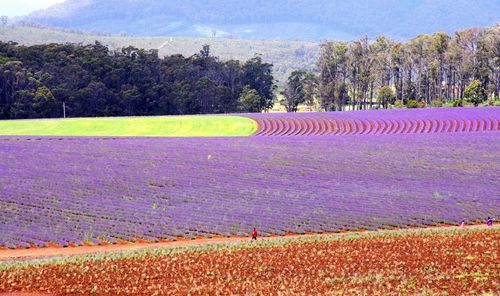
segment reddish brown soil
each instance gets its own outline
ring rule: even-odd
[[[204,238],[190,239],[180,238],[176,241],[163,241],[155,243],[144,241],[140,241],[133,243],[122,241],[116,244],[92,245],[61,247],[56,244],[50,244],[49,247],[43,248],[35,247],[27,249],[12,249],[0,248],[0,261],[2,261],[19,258],[35,258],[61,256],[67,256],[118,251],[133,250],[148,248],[171,247],[175,247],[195,245],[202,245],[212,243],[241,242],[250,239],[246,237],[221,237],[215,236],[212,238]],[[319,234],[309,234],[299,235],[287,232],[286,237],[301,237],[314,236]],[[358,232],[366,232],[363,230],[355,231],[331,233],[321,233],[326,235],[351,233]],[[455,227],[457,226],[441,225],[439,226],[427,227],[430,228]],[[475,227],[484,226],[484,224],[478,225],[468,225]],[[409,227],[406,229],[414,229],[419,227]],[[399,228],[393,230],[402,230]],[[259,238],[263,240],[268,238]],[[270,236],[269,238],[274,237],[278,236]]]
[[[0,293],[0,296],[49,296],[54,294],[38,293],[33,293],[25,292],[27,293],[19,292],[17,293]]]
[[[356,240],[345,240],[317,243],[295,244],[279,247],[200,253],[189,253],[172,256],[162,256],[37,267],[0,272],[0,292],[35,292],[56,294],[139,295],[323,295],[413,295],[418,294],[479,295],[486,292],[496,296],[500,292],[499,273],[499,233],[495,231],[428,235],[419,235],[384,237]]]
[[[169,241],[154,243],[145,242],[127,243],[122,242],[117,244],[95,245],[90,245],[74,247],[67,247],[65,248],[57,246],[52,246],[45,248],[36,248],[7,250],[7,249],[0,250],[0,260],[7,260],[17,258],[35,258],[44,257],[63,256],[80,255],[84,254],[108,252],[140,249],[147,248],[154,248],[172,246],[172,247],[177,246],[198,245],[210,243],[240,241],[244,238],[233,237],[228,238],[199,239],[191,240],[184,239],[176,241]]]

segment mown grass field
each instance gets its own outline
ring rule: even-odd
[[[256,122],[249,118],[237,116],[169,116],[167,117],[130,117],[108,118],[95,118],[36,120],[18,120],[0,121],[0,136],[16,135],[17,136],[141,136],[164,137],[221,136],[247,136],[256,131],[257,126]]]

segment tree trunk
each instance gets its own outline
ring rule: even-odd
[[[374,81],[371,82],[370,91],[370,109],[372,109],[373,105],[373,101],[374,85]]]

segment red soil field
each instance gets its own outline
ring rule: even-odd
[[[66,264],[27,268],[0,272],[0,292],[34,292],[55,294],[136,295],[304,295],[380,295],[425,294],[472,295],[487,293],[495,294],[499,293],[499,231],[482,231],[445,234],[393,236],[380,236],[372,238],[286,245],[278,247],[268,247],[240,250],[188,253],[171,256],[161,256]]]
[[[152,249],[166,247],[180,247],[211,244],[218,243],[231,243],[248,241],[249,237],[237,237],[239,236],[226,237],[214,235],[212,238],[202,238],[190,239],[179,237],[176,241],[166,240],[161,240],[157,242],[150,242],[138,239],[135,243],[121,240],[117,240],[116,244],[106,243],[108,244],[94,245],[86,244],[82,246],[77,246],[71,245],[68,247],[62,247],[54,243],[49,244],[49,247],[42,248],[34,246],[30,248],[16,249],[0,248],[0,262],[4,260],[7,261],[14,259],[41,258],[47,257],[80,255],[112,252],[119,251],[135,250],[151,248]],[[373,232],[375,231],[358,230],[356,231],[341,231],[333,233],[324,232],[320,234],[316,233],[297,234],[291,233],[287,233],[281,236],[275,235],[260,238],[260,240],[265,240],[274,238],[285,237],[298,238],[315,237],[319,235],[340,235],[364,232]],[[457,226],[443,224],[435,226],[429,226],[425,229],[452,229]],[[408,229],[424,229],[421,227],[408,227],[406,228],[394,228],[389,231],[398,231]],[[487,227],[483,224],[470,224],[466,227]]]

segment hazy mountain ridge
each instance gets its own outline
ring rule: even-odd
[[[500,20],[500,0],[462,0],[450,1],[428,0],[415,1],[407,0],[384,0],[374,1],[366,0],[352,1],[330,0],[310,0],[306,1],[288,0],[193,0],[189,1],[177,0],[156,1],[152,0],[69,0],[45,10],[39,11],[28,16],[23,20],[54,27],[71,28],[145,36],[152,35],[210,36],[216,31],[218,36],[232,36],[243,38],[322,39],[330,38],[351,39],[366,34],[372,36],[383,34],[399,39],[406,39],[420,34],[431,33],[441,30],[451,33],[461,28],[477,26],[488,26]]]

